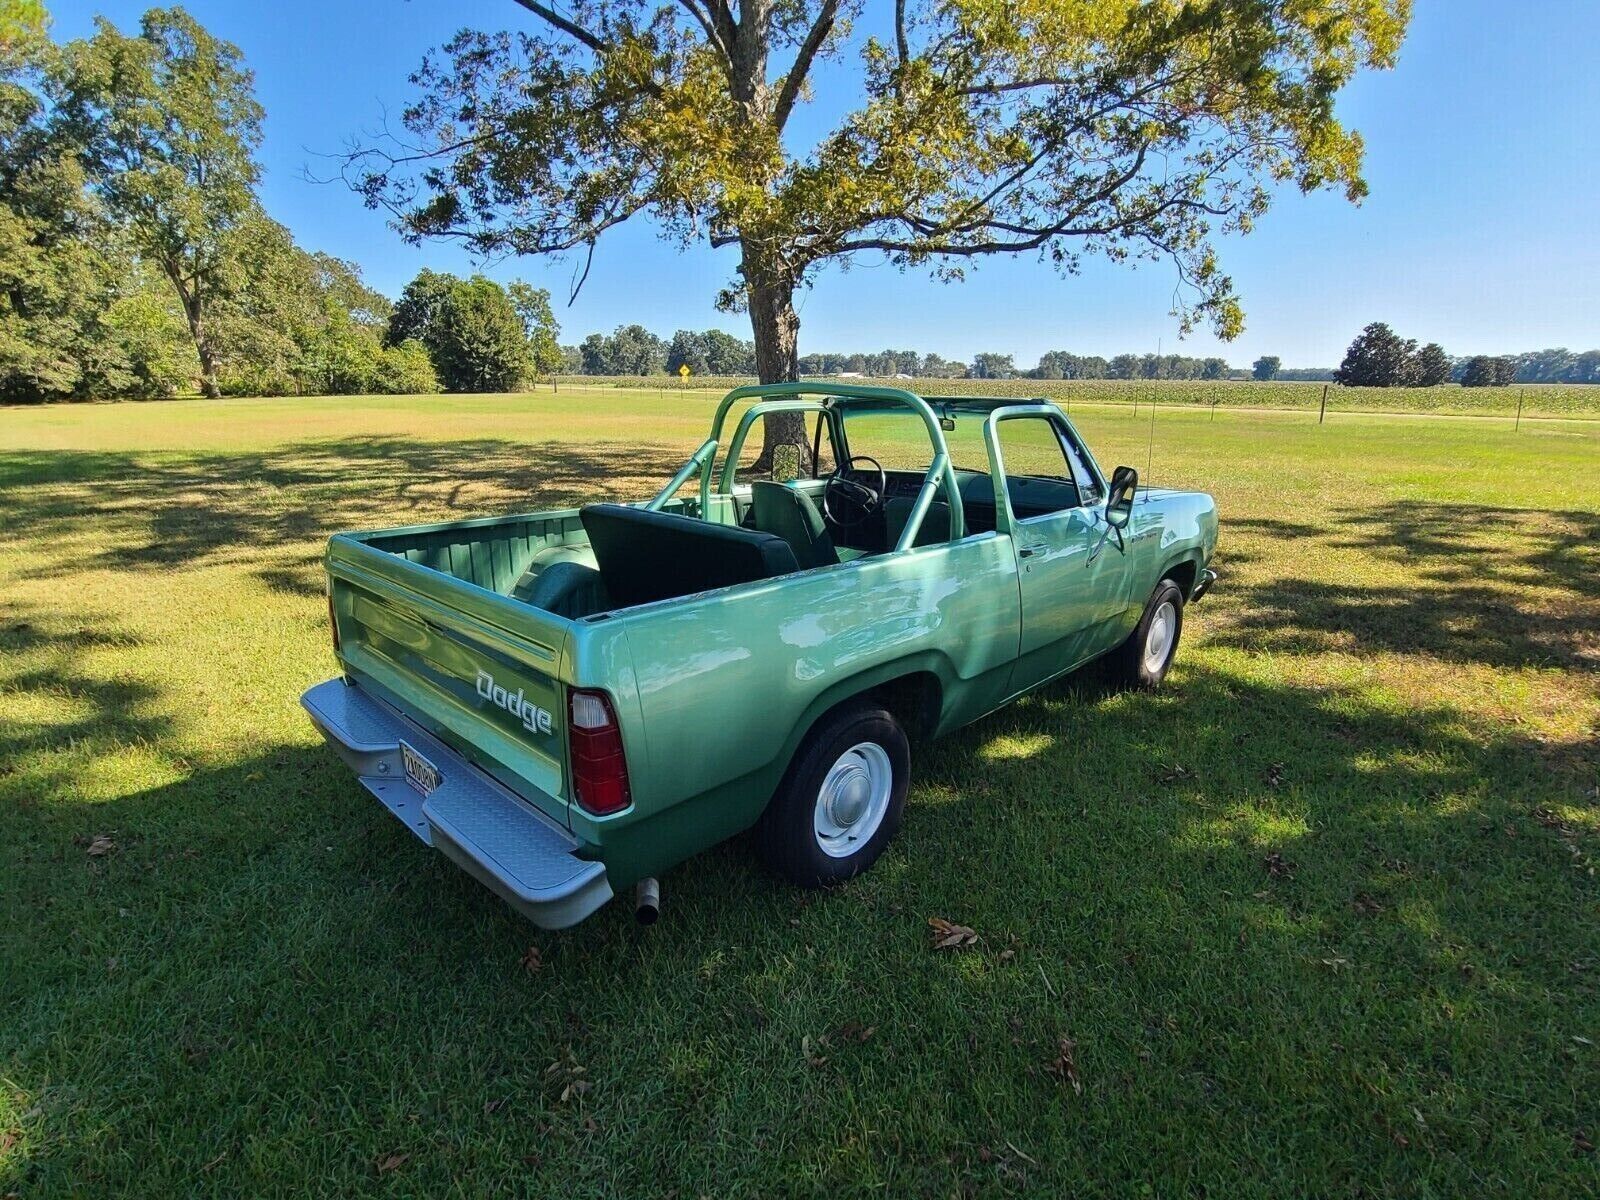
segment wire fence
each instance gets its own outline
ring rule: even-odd
[[[1081,380],[893,378],[830,378],[834,381],[900,387],[931,399],[943,396],[984,396],[1000,398],[1049,398],[1070,409],[1073,404],[1126,405],[1136,411],[1148,406],[1208,410],[1213,419],[1218,409],[1303,412],[1322,423],[1341,414],[1400,414],[1462,416],[1504,419],[1519,427],[1523,422],[1553,419],[1600,419],[1600,385],[1515,385],[1493,388],[1466,388],[1451,384],[1428,388],[1348,388],[1329,383],[1298,381]],[[656,392],[660,398],[720,395],[731,388],[755,382],[752,377],[724,376],[677,377],[653,376],[566,376],[542,386],[558,390],[591,387]]]

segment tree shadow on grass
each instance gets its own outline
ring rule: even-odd
[[[1424,576],[1453,583],[1475,578],[1489,583],[1565,589],[1587,599],[1600,599],[1600,512],[1530,510],[1476,505],[1400,501],[1340,515],[1329,544],[1368,551],[1416,569]]]
[[[60,451],[16,451],[0,454],[0,516],[13,544],[59,548],[35,573],[49,577],[93,568],[148,571],[244,562],[269,586],[299,596],[321,591],[313,567],[327,536],[344,529],[563,507],[601,498],[640,498],[656,490],[683,461],[669,448],[600,443],[521,443],[492,439],[441,442],[371,437],[293,444],[262,453],[187,455]]]
[[[15,896],[0,977],[6,1075],[29,1097],[20,1150],[0,1179],[21,1189],[149,1193],[201,1177],[217,1194],[371,1188],[375,1161],[404,1152],[407,1187],[421,1192],[602,1178],[615,1194],[653,1194],[703,1183],[707,1160],[683,1148],[717,1145],[717,1174],[732,1190],[834,1192],[864,1183],[837,1149],[853,1138],[928,1192],[992,1188],[997,1167],[980,1146],[1019,1146],[1021,1175],[1049,1189],[1124,1191],[1151,1172],[1157,1194],[1461,1191],[1510,1154],[1532,1192],[1570,1185],[1586,1167],[1570,1150],[1600,1076],[1565,1036],[1600,1015],[1596,978],[1572,965],[1600,961],[1585,833],[1549,816],[1581,798],[1578,778],[1552,770],[1540,745],[1445,708],[1389,710],[1352,691],[1272,685],[1220,670],[1185,666],[1162,696],[1114,694],[1075,682],[1023,701],[921,754],[904,836],[870,874],[834,893],[799,893],[750,866],[739,840],[667,875],[663,922],[641,934],[618,903],[569,934],[542,934],[408,835],[322,747],[284,746],[81,811],[5,812],[0,850]],[[974,925],[983,940],[961,956],[927,949],[929,915]],[[1066,1034],[1076,1041],[1081,1100],[1043,1070]],[[94,863],[70,839],[90,822],[117,833],[119,853]],[[870,1025],[872,1034],[801,1052],[802,1039]],[[581,1064],[592,1091],[563,1101],[564,1063]],[[863,1129],[863,1098],[897,1119]]]
[[[12,773],[22,758],[38,751],[97,742],[109,745],[143,742],[163,737],[170,729],[169,721],[149,714],[149,705],[158,698],[159,690],[146,682],[119,676],[107,677],[89,670],[85,660],[94,650],[135,645],[138,639],[118,629],[101,614],[46,612],[14,604],[0,609],[0,681],[9,692],[34,695],[39,712],[0,722],[0,776]]]
[[[1334,514],[1326,530],[1296,533],[1301,559],[1314,559],[1318,546],[1367,554],[1377,563],[1404,569],[1404,581],[1394,583],[1282,577],[1251,583],[1230,580],[1217,594],[1221,618],[1209,634],[1215,643],[1247,650],[1292,653],[1385,651],[1426,655],[1446,661],[1512,668],[1551,667],[1585,671],[1600,667],[1600,514],[1401,502]],[[1276,538],[1276,523],[1245,520],[1234,524]],[[1261,558],[1245,551],[1246,562]]]

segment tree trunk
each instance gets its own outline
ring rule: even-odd
[[[201,367],[201,391],[206,398],[217,398],[221,395],[217,377],[217,365],[215,353],[209,341],[198,324],[194,322],[191,326]]]
[[[171,263],[164,263],[164,268],[179,297],[197,354],[201,369],[201,392],[207,398],[220,398],[220,390],[217,380],[217,364],[215,352],[204,327],[200,286],[197,281],[193,288],[186,285],[179,270]]]
[[[755,346],[759,382],[763,384],[797,381],[800,376],[797,353],[799,320],[793,305],[793,288],[787,281],[764,279],[751,265],[747,256],[745,268],[749,312]],[[771,472],[781,447],[794,447],[798,472],[809,473],[811,469],[811,450],[804,414],[800,413],[769,414],[764,420],[762,452],[756,464],[758,470]]]

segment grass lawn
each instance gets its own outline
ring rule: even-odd
[[[296,698],[332,670],[317,555],[332,530],[646,494],[705,433],[709,398],[564,390],[562,396],[232,401],[0,410],[0,1195],[836,1196],[841,1195],[1580,1196],[1600,1188],[1600,421],[1486,422],[1482,420],[1186,410],[1149,412],[1076,403],[1072,415],[1102,459],[1219,497],[1224,583],[1190,615],[1177,667],[1160,695],[1114,695],[1080,682],[1035,697],[918,753],[905,833],[868,876],[829,895],[803,895],[763,875],[737,840],[666,876],[662,923],[642,931],[620,903],[565,935],[539,932],[402,830],[317,741]],[[930,916],[975,927],[976,947],[933,951]]]

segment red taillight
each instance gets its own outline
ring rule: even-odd
[[[340,653],[341,649],[340,639],[333,596],[330,585],[327,592],[327,603],[333,647],[337,657]]]
[[[570,765],[576,800],[583,809],[594,815],[605,815],[621,811],[631,803],[628,777],[619,725],[608,696],[601,691],[574,690],[569,693],[568,741]]]

